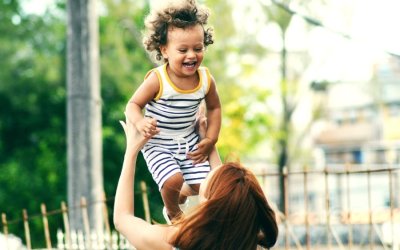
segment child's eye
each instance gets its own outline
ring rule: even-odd
[[[195,52],[202,52],[203,50],[203,48],[197,48],[193,50],[195,50]]]
[[[185,49],[179,49],[177,50],[181,53],[186,53],[188,51]]]

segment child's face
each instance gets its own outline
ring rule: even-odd
[[[167,59],[169,64],[170,68],[176,76],[182,77],[186,77],[195,74],[203,59],[204,51],[204,31],[202,25],[196,25],[182,29],[183,28],[170,27],[168,30],[168,37],[166,45],[160,47],[163,57]]]

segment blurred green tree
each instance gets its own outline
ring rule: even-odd
[[[267,132],[274,122],[274,117],[268,111],[266,101],[270,97],[271,93],[263,87],[263,82],[253,82],[249,80],[255,73],[255,62],[249,62],[243,59],[248,55],[255,55],[262,57],[266,52],[265,48],[261,47],[259,43],[244,31],[237,28],[234,12],[234,5],[230,2],[226,0],[206,0],[202,2],[210,8],[211,13],[209,23],[213,27],[215,35],[215,43],[208,48],[204,63],[210,70],[216,80],[222,104],[222,128],[217,146],[222,157],[233,155],[240,158],[246,158],[257,150],[260,144],[271,138],[271,134]],[[230,73],[232,68],[240,69],[235,73]]]
[[[64,84],[65,74],[65,26],[61,17],[57,17],[47,12],[41,16],[25,13],[19,1],[0,1],[1,12],[0,17],[0,55],[2,59],[0,63],[0,128],[0,205],[1,211],[6,213],[9,219],[21,218],[22,209],[26,208],[29,214],[37,214],[40,210],[40,202],[46,203],[51,210],[59,207],[61,200],[65,199],[65,181],[66,177],[65,160],[65,88]],[[32,226],[32,236],[36,239],[43,239],[41,233],[38,221],[33,221]],[[22,224],[15,225],[16,234],[22,236]]]

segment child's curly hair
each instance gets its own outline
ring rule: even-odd
[[[184,28],[193,26],[197,24],[204,26],[207,22],[209,15],[208,9],[202,6],[197,5],[195,0],[183,0],[179,1],[175,0],[173,1],[160,1],[157,5],[145,19],[145,26],[147,31],[144,35],[143,44],[148,52],[156,52],[155,58],[159,61],[163,59],[160,48],[161,45],[165,45],[167,42],[168,27],[173,27]],[[204,29],[204,46],[206,47],[214,42],[211,28]]]

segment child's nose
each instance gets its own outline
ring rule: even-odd
[[[191,58],[196,56],[196,54],[193,50],[189,50],[187,56],[187,57]]]

